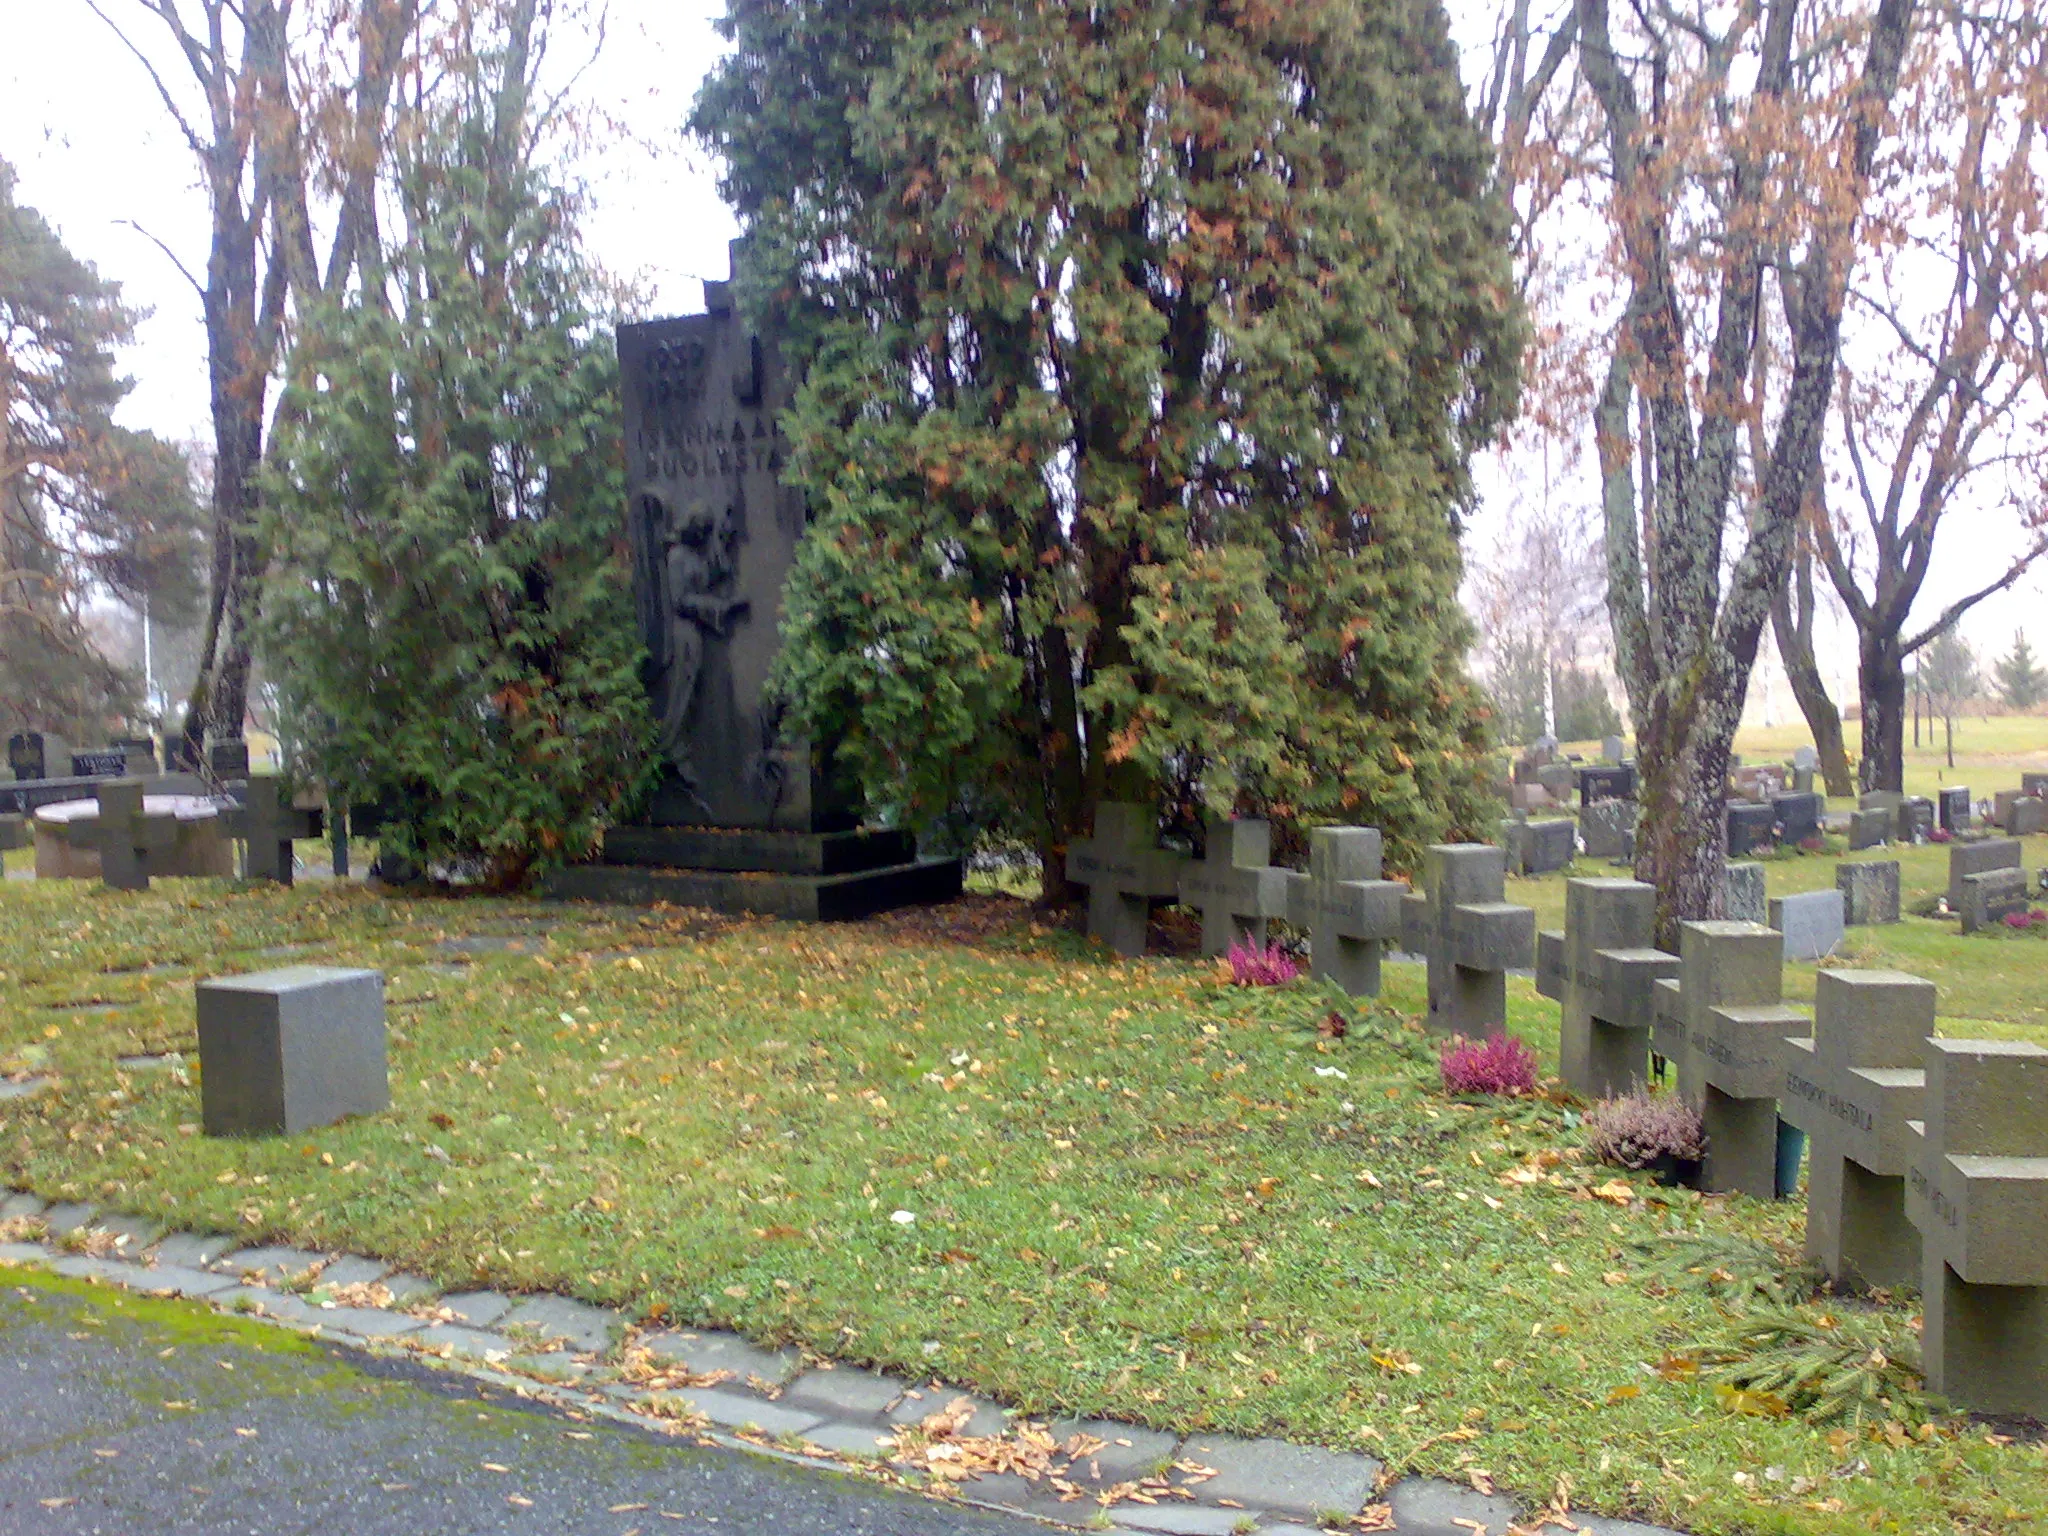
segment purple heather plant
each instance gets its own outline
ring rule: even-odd
[[[1510,1096],[1533,1093],[1537,1086],[1535,1053],[1523,1040],[1500,1030],[1482,1043],[1456,1037],[1444,1049],[1439,1060],[1445,1092],[1455,1095]]]
[[[1634,1171],[1646,1168],[1665,1155],[1678,1160],[1697,1160],[1703,1156],[1706,1141],[1703,1123],[1695,1110],[1675,1094],[1640,1091],[1599,1102],[1585,1116],[1584,1124],[1593,1152],[1604,1162]]]
[[[1235,985],[1243,986],[1278,986],[1294,980],[1299,973],[1298,964],[1275,942],[1262,947],[1241,942],[1232,946],[1227,955]]]

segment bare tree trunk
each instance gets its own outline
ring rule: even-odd
[[[1773,630],[1794,694],[1812,732],[1827,795],[1842,798],[1855,793],[1839,712],[1828,695],[1815,659],[1812,640],[1814,609],[1811,552],[1801,548],[1773,605]]]
[[[1859,688],[1862,701],[1860,786],[1866,791],[1901,792],[1903,773],[1903,726],[1908,703],[1902,656],[1898,652],[1895,635],[1865,633],[1859,661]],[[1919,746],[1919,719],[1916,694],[1913,712],[1914,745]]]

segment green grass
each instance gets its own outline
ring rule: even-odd
[[[930,1371],[1021,1405],[1367,1449],[1401,1467],[1462,1478],[1474,1472],[1537,1504],[1569,1477],[1573,1506],[1675,1522],[1706,1533],[2042,1529],[2048,1457],[1960,1426],[1925,1443],[1730,1411],[1708,1382],[1647,1369],[1728,1332],[1730,1300],[1658,1272],[1641,1247],[1670,1232],[1796,1246],[1798,1209],[1640,1189],[1625,1206],[1593,1194],[1610,1176],[1579,1161],[1579,1135],[1558,1105],[1478,1107],[1444,1101],[1419,1029],[1420,969],[1389,966],[1384,1006],[1356,1016],[1347,1039],[1318,1033],[1328,1002],[1306,986],[1254,993],[1223,986],[1213,965],[1165,959],[1116,964],[1008,907],[970,944],[925,919],[829,928],[567,911],[520,903],[403,901],[321,884],[285,891],[166,880],[144,895],[57,882],[0,886],[0,1070],[40,1065],[61,1077],[55,1092],[0,1105],[0,1174],[38,1190],[268,1240],[373,1251],[448,1284],[549,1288],[902,1371]],[[388,1114],[288,1139],[218,1142],[199,1137],[196,1083],[115,1065],[123,1052],[193,1048],[191,987],[197,976],[309,959],[377,965],[389,974],[394,1106]],[[556,923],[541,955],[486,955],[458,976],[433,969],[437,936]],[[1557,1010],[1515,982],[1511,1021],[1554,1063]],[[1912,1311],[1895,1303],[1873,1316],[1902,1335]]]

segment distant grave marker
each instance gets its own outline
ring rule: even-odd
[[[1561,1004],[1560,1051],[1561,1074],[1566,1088],[1591,1098],[1622,1095],[1646,1081],[1655,981],[1679,974],[1680,958],[1653,948],[1656,887],[1643,882],[1621,879],[1574,879],[1567,882],[1566,929],[1538,934],[1538,990]]]
[[[97,790],[98,822],[97,830],[101,875],[106,888],[127,891],[147,891],[150,881],[143,809],[144,787],[140,781],[122,779],[103,785]]]
[[[1961,913],[1965,892],[1964,881],[1971,875],[2004,869],[2022,870],[2023,846],[2016,838],[1996,838],[1977,842],[1952,844],[1949,851],[1949,882],[1947,897],[1951,912]]]
[[[1952,833],[1967,830],[1972,822],[1972,801],[1969,789],[1964,786],[1945,787],[1939,791],[1937,805],[1938,821],[1941,828]]]
[[[1532,964],[1534,946],[1534,912],[1504,900],[1505,856],[1501,848],[1483,844],[1438,844],[1426,850],[1426,892],[1409,895],[1404,902],[1404,943],[1427,954],[1428,1024],[1434,1032],[1479,1038],[1505,1028],[1505,972]]]
[[[1287,918],[1310,934],[1312,975],[1332,979],[1351,996],[1375,996],[1379,993],[1382,949],[1401,937],[1402,901],[1408,890],[1406,883],[1382,879],[1383,838],[1377,829],[1364,827],[1321,827],[1310,831],[1310,868],[1307,874],[1290,874],[1287,883]]]
[[[1097,806],[1094,836],[1069,848],[1066,873],[1069,881],[1088,886],[1087,931],[1123,956],[1138,956],[1144,951],[1152,901],[1178,898],[1180,871],[1187,859],[1158,848],[1155,815],[1150,806],[1106,801]]]
[[[1895,860],[1859,862],[1845,862],[1837,866],[1837,887],[1844,897],[1844,922],[1850,926],[1887,924],[1900,922],[1901,903],[1900,864]]]
[[[1262,819],[1211,820],[1207,825],[1204,858],[1184,861],[1179,868],[1177,893],[1180,904],[1202,912],[1201,947],[1204,955],[1222,955],[1241,942],[1265,948],[1268,919],[1287,915],[1288,871],[1270,866],[1271,826]]]
[[[1723,881],[1724,915],[1728,920],[1762,924],[1767,921],[1768,911],[1764,873],[1761,863],[1745,861],[1725,864]]]
[[[1793,961],[1815,961],[1835,952],[1844,938],[1845,906],[1842,890],[1837,888],[1791,894],[1768,899],[1768,924],[1784,935],[1784,958]]]
[[[1729,858],[1741,858],[1771,843],[1776,823],[1776,812],[1770,803],[1730,802],[1725,809],[1726,851]]]

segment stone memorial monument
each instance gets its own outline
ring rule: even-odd
[[[1436,1033],[1481,1038],[1505,1028],[1505,972],[1533,963],[1534,910],[1504,900],[1505,856],[1501,848],[1483,844],[1438,844],[1425,850],[1425,892],[1408,894],[1403,903],[1404,947],[1427,956],[1427,1026]]]
[[[1952,786],[1939,789],[1937,801],[1938,822],[1942,829],[1954,833],[1969,829],[1972,823],[1972,802],[1970,790],[1964,786]]]
[[[1382,879],[1383,839],[1378,829],[1363,827],[1323,827],[1310,830],[1310,871],[1289,875],[1287,919],[1310,935],[1311,975],[1333,980],[1351,996],[1378,996],[1383,945],[1400,940],[1406,883]]]
[[[1729,862],[1724,866],[1723,889],[1724,916],[1729,920],[1761,924],[1767,922],[1768,912],[1765,875],[1761,864],[1753,861]]]
[[[1923,1363],[1928,1385],[1960,1406],[1981,1412],[2048,1418],[2048,1050],[2030,1042],[1931,1038],[1924,1043],[1924,1121],[1910,1127],[1906,1211],[1922,1240]]]
[[[961,890],[959,859],[917,859],[912,836],[900,830],[863,829],[857,797],[835,766],[829,743],[804,741],[789,730],[766,690],[779,639],[784,585],[808,518],[803,498],[781,480],[787,447],[777,422],[794,389],[770,328],[756,330],[737,312],[730,283],[706,282],[706,313],[620,327],[618,340],[629,487],[628,527],[640,624],[648,654],[645,681],[659,726],[660,778],[643,821],[608,833],[599,863],[569,866],[550,878],[549,894],[610,900],[659,901],[810,919],[852,918],[904,903],[949,899]]]
[[[1900,922],[1901,904],[1900,864],[1897,860],[1842,862],[1837,868],[1836,883],[1844,902],[1844,923],[1851,926],[1889,924]]]
[[[2017,838],[1996,838],[1975,842],[1952,844],[1949,851],[1949,880],[1947,899],[1950,912],[1962,913],[1968,877],[1998,870],[2021,871],[2021,883],[2024,888],[2023,846]]]
[[[1560,1064],[1564,1087],[1589,1098],[1619,1096],[1646,1082],[1655,982],[1679,974],[1679,958],[1654,948],[1655,886],[1626,879],[1574,879],[1567,882],[1566,928],[1538,933],[1538,992],[1561,1003]]]
[[[1936,991],[1932,983],[1898,972],[1823,969],[1817,976],[1813,1036],[1783,1040],[1780,1114],[1808,1135],[1810,1148],[1806,1253],[1834,1280],[1888,1288],[1920,1282],[1920,1241],[1905,1211],[1905,1180],[1910,1158],[1908,1122],[1919,1117],[1925,1078],[1922,1048],[1935,1029]]]
[[[1843,941],[1846,918],[1845,900],[1841,889],[1833,888],[1768,898],[1766,923],[1784,936],[1784,959],[1791,961],[1815,961],[1833,953]]]
[[[1726,853],[1729,858],[1741,858],[1771,843],[1777,823],[1775,809],[1768,803],[1750,803],[1730,802],[1725,809]]]
[[[1266,947],[1268,920],[1287,916],[1289,872],[1270,865],[1271,825],[1257,818],[1207,821],[1203,858],[1183,861],[1178,873],[1179,904],[1202,912],[1201,949],[1204,955],[1217,956],[1244,942],[1262,950]]]

